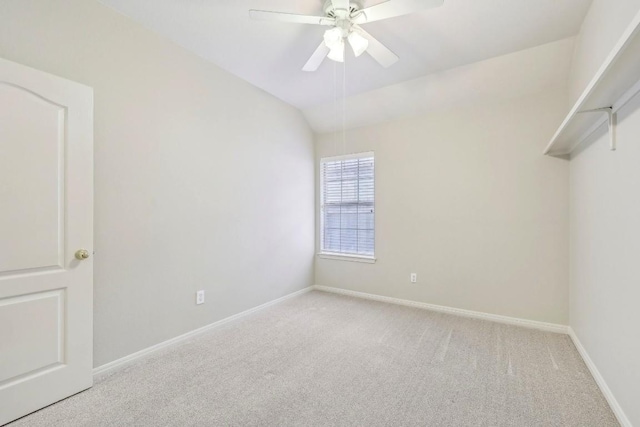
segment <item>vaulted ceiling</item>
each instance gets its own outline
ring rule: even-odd
[[[248,9],[263,9],[293,13],[322,15],[323,0],[174,0],[168,1],[146,0],[99,0],[104,3],[243,79],[298,108],[307,109],[332,101],[336,95],[336,86],[341,86],[342,65],[326,59],[315,73],[302,72],[302,67],[321,40],[326,27],[250,20]],[[386,70],[367,55],[356,58],[348,55],[345,67],[347,96],[360,94],[428,75],[570,37],[578,33],[591,0],[445,0],[443,7],[363,25],[365,29],[386,45],[401,58]],[[378,4],[381,0],[362,0],[363,7]]]

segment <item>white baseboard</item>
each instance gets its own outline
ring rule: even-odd
[[[219,326],[255,312],[312,290],[314,286],[311,286],[255,307],[194,330],[139,351],[111,362],[102,365],[93,369],[93,375],[95,376],[116,368],[125,365],[159,350],[179,343]]]
[[[568,329],[570,337],[600,389],[603,394],[621,426],[624,427],[632,427],[632,425],[611,391],[594,363],[591,359],[572,328],[570,326]]]
[[[568,333],[568,326],[564,325],[517,318],[450,307],[415,301],[395,298],[360,292],[318,285],[314,285],[313,289],[321,291],[329,292],[357,297],[372,300],[413,307],[472,318],[481,319],[500,323],[525,327],[551,332],[566,334]]]

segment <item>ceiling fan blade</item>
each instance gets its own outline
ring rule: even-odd
[[[366,52],[376,60],[379,64],[385,68],[389,67],[399,60],[398,56],[396,55],[390,50],[380,42],[360,27],[356,25],[355,26],[358,32],[367,39],[369,43]]]
[[[360,24],[372,22],[395,17],[413,13],[425,9],[439,7],[444,3],[444,0],[388,0],[388,1],[361,10],[353,22]]]
[[[309,59],[305,65],[304,64],[303,71],[309,72],[316,71],[323,61],[325,57],[326,57],[330,50],[323,41],[314,52]]]
[[[251,18],[255,20],[273,21],[306,24],[325,25],[330,26],[335,24],[335,19],[326,17],[294,14],[259,10],[250,10],[249,13]]]

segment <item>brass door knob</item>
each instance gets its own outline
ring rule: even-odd
[[[89,253],[87,250],[83,249],[80,249],[75,252],[75,258],[79,260],[83,260],[89,258]]]

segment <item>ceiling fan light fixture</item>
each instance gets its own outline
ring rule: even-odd
[[[344,62],[345,44],[343,39],[341,38],[338,42],[333,44],[330,48],[330,51],[327,57],[332,60],[338,62]]]
[[[324,32],[324,42],[326,46],[330,49],[332,49],[339,44],[343,43],[343,33],[341,28],[335,27],[328,30]]]
[[[352,30],[348,37],[348,41],[350,45],[353,50],[355,56],[358,57],[365,52],[368,47],[369,43],[367,39],[360,34],[356,30]]]

